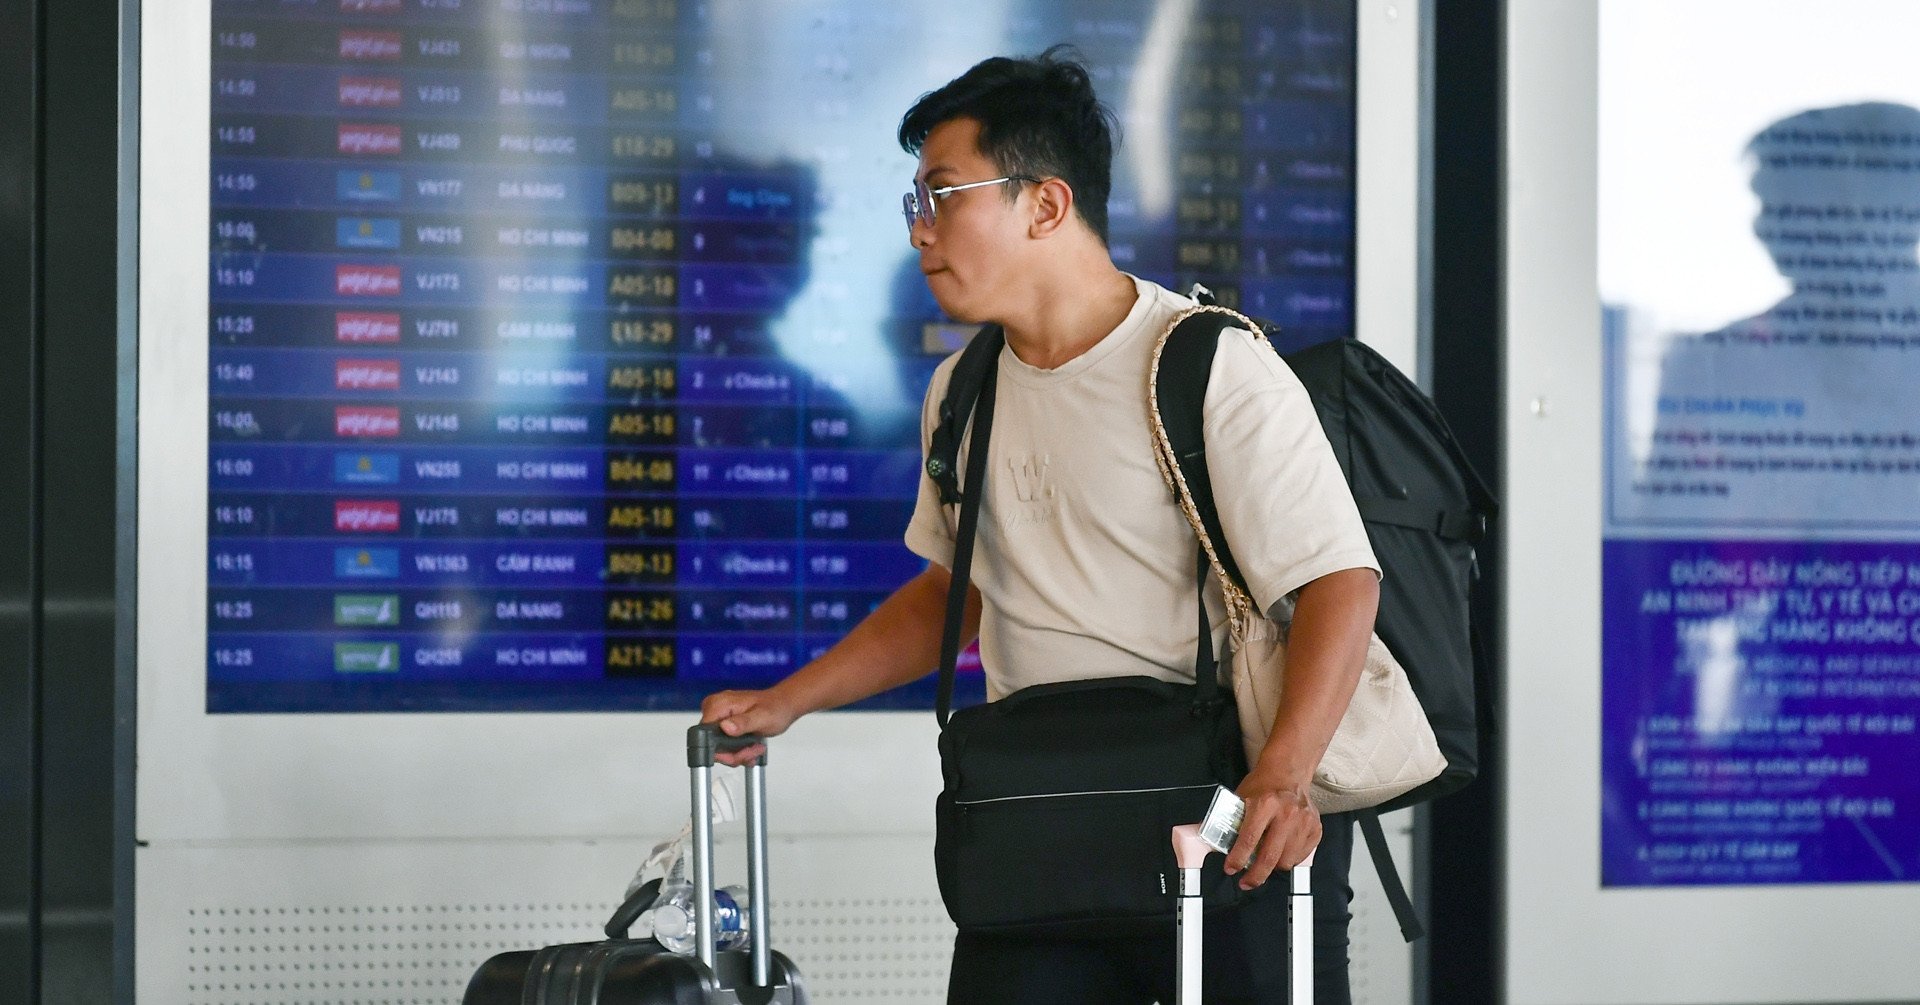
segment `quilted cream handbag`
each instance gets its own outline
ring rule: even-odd
[[[1370,638],[1365,665],[1358,687],[1315,774],[1309,797],[1322,814],[1375,807],[1440,775],[1447,765],[1406,672],[1376,633]],[[1255,764],[1271,733],[1280,701],[1286,642],[1286,630],[1259,610],[1244,588],[1230,578],[1194,504],[1158,409],[1157,381],[1161,354],[1175,327],[1193,313],[1206,309],[1232,314],[1252,333],[1260,330],[1251,320],[1222,308],[1204,307],[1181,313],[1161,336],[1154,350],[1147,395],[1157,463],[1206,553],[1225,597],[1230,637],[1232,682],[1248,764]]]

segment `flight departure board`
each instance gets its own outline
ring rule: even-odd
[[[1123,269],[1181,288],[1196,281],[1282,326],[1291,348],[1351,332],[1354,12],[1349,2],[931,4],[696,0],[214,0],[211,45],[207,699],[209,712],[679,709],[724,686],[765,686],[829,646],[923,564],[900,543],[917,487],[919,402],[934,367],[971,333],[940,316],[915,267],[898,204],[915,168],[892,134],[910,103],[986,56],[1076,43],[1123,125],[1111,211],[1111,250]],[[877,706],[930,705],[930,681],[874,699]]]

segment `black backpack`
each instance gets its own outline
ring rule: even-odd
[[[1407,940],[1424,934],[1388,853],[1377,815],[1436,798],[1461,789],[1475,777],[1490,677],[1471,628],[1468,591],[1477,573],[1474,550],[1497,511],[1497,501],[1472,467],[1432,400],[1377,352],[1351,337],[1313,346],[1282,357],[1304,384],[1351,490],[1384,575],[1375,630],[1404,666],[1449,766],[1439,777],[1384,805],[1355,814]],[[1219,333],[1241,324],[1229,314],[1208,311],[1191,315],[1176,328],[1161,356],[1157,384],[1160,413],[1190,492],[1230,576],[1245,586],[1221,531],[1205,466],[1202,407]],[[973,402],[1005,339],[998,326],[989,326],[973,339],[956,364],[940,408],[925,467],[946,503],[959,502],[955,462]],[[1253,318],[1270,340],[1278,329]],[[1213,303],[1203,290],[1195,290],[1201,304]]]

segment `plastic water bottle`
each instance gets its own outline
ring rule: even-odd
[[[648,918],[654,938],[670,951],[681,954],[693,954],[696,944],[696,921],[691,884],[680,883],[665,885]],[[746,949],[749,942],[747,908],[748,894],[744,888],[736,885],[714,891],[714,930],[716,951]]]

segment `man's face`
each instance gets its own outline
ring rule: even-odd
[[[1001,186],[985,186],[938,197],[935,224],[915,223],[911,234],[928,286],[942,310],[957,321],[976,323],[992,319],[1008,295],[1008,280],[1020,272],[1019,262],[1025,245],[1025,193],[1009,199],[1009,188],[1019,189],[1017,182]],[[989,180],[1005,173],[979,151],[980,122],[971,118],[957,118],[935,126],[922,146],[916,178],[932,189]]]

